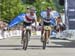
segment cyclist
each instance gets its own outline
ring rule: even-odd
[[[51,16],[51,9],[52,11],[51,7],[47,7],[47,10],[43,12],[41,12],[42,21],[41,19],[42,23],[42,25],[50,26],[52,22],[51,19],[53,19]],[[41,41],[43,41],[43,30],[44,30],[42,26],[41,37]],[[50,31],[49,30],[49,34],[48,37],[50,35]],[[47,42],[48,44],[48,41]]]
[[[25,18],[23,24],[22,35],[22,39],[23,41],[25,27],[28,26],[29,26],[33,23],[35,22],[35,29],[36,27],[37,23],[36,25],[37,21],[37,17],[35,12],[35,8],[33,7],[29,7],[31,8],[27,7],[27,11],[25,15]],[[31,32],[30,33],[31,35]]]

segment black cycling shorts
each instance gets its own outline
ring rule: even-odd
[[[23,22],[23,26],[26,27],[26,26],[30,26],[32,23]]]
[[[43,25],[49,26],[50,25],[50,21],[48,24],[48,22],[44,22],[43,20]]]

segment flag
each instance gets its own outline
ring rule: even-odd
[[[15,25],[20,23],[24,21],[25,17],[25,14],[20,14],[12,20],[8,25],[9,28],[16,26]]]

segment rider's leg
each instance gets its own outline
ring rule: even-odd
[[[47,45],[49,43],[50,31],[48,31],[47,34],[48,34],[47,39]]]
[[[41,41],[43,41],[43,34],[44,30],[42,26],[41,35]]]
[[[36,31],[37,31],[35,26],[34,29],[34,35],[36,35]]]
[[[22,28],[21,39],[21,43],[23,43],[24,33],[24,28]]]
[[[29,32],[29,33],[31,37],[31,29]]]
[[[24,31],[22,31],[22,41],[24,37]]]
[[[50,29],[48,32],[48,39],[50,36]]]

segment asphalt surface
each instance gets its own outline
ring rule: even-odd
[[[28,45],[28,49],[26,51],[22,49],[21,38],[19,37],[11,37],[6,39],[0,40],[0,56],[75,56],[75,40],[67,40],[55,39],[51,39],[49,40],[49,44],[47,44],[47,46],[45,50],[42,49],[42,42],[40,40],[40,36],[32,36],[30,40]]]

